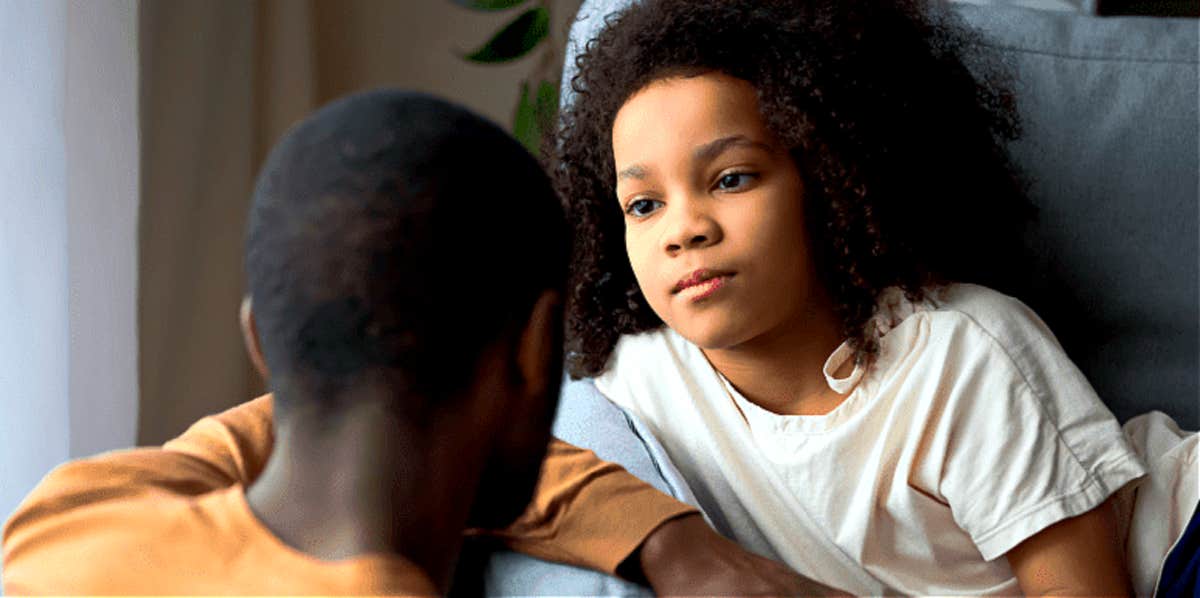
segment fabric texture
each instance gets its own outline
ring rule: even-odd
[[[228,561],[184,560],[174,537],[165,534],[163,525],[185,525],[186,537],[207,538],[213,543],[222,534],[233,547],[247,532],[248,521],[228,525],[222,517],[237,517],[226,493],[231,487],[248,485],[261,473],[273,446],[271,399],[268,395],[197,422],[183,435],[159,448],[111,453],[65,465],[51,473],[22,504],[4,528],[5,588],[9,593],[129,593],[136,586],[152,593],[194,593],[190,586],[167,584],[166,570],[200,573],[206,563],[216,569],[202,571],[207,575],[241,563],[236,553]],[[491,533],[518,551],[610,573],[652,532],[666,520],[696,510],[645,484],[615,464],[600,461],[593,453],[556,440],[552,442],[531,507],[509,528]],[[134,586],[118,573],[149,558],[165,574],[149,578],[165,585]],[[197,593],[219,593],[217,586],[196,586]],[[281,585],[263,591],[294,594]],[[109,548],[139,546],[134,558],[129,551]],[[70,583],[62,576],[71,571],[79,573]],[[202,522],[192,518],[193,514],[203,515]],[[225,592],[243,590],[226,586]]]
[[[1132,418],[1123,428],[1126,436],[1148,465],[1150,473],[1143,482],[1124,491],[1122,515],[1126,514],[1125,549],[1127,566],[1136,595],[1152,595],[1161,575],[1169,579],[1182,575],[1170,563],[1198,556],[1193,549],[1188,553],[1188,538],[1182,538],[1190,517],[1200,503],[1200,435],[1183,431],[1167,416],[1160,412],[1152,412]],[[1184,552],[1164,564],[1164,556],[1170,552],[1174,544]]]
[[[987,6],[1012,6],[1030,9],[1057,11],[1086,14],[1095,14],[1097,9],[1097,0],[950,0],[959,3]]]
[[[136,450],[68,464],[51,474],[13,519],[5,543],[5,592],[12,595],[53,594],[240,594],[437,595],[434,585],[418,567],[399,556],[371,555],[334,562],[320,561],[287,547],[256,519],[246,502],[241,484],[199,495],[171,494],[137,481],[141,478],[162,476],[152,461],[142,460]],[[115,555],[120,562],[111,562],[102,556]]]
[[[771,413],[740,396],[707,361],[700,350],[667,328],[621,339],[609,370],[595,380],[600,392],[642,418],[659,438],[718,528],[754,551],[781,559],[804,575],[858,594],[1012,594],[1021,591],[1002,554],[1052,523],[1089,511],[1147,470],[1114,419],[1038,318],[1020,302],[980,286],[951,284],[920,305],[911,305],[897,288],[884,293],[878,323],[885,331],[877,358],[867,367],[860,365],[844,380],[831,376],[852,354],[845,345],[832,355],[825,370],[833,390],[848,393],[839,407],[822,416],[785,416]]]
[[[1165,563],[1156,593],[1159,598],[1185,598],[1200,595],[1200,507],[1198,507],[1186,529],[1185,533],[1172,551]]]

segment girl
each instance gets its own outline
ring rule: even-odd
[[[577,246],[568,308],[569,366],[575,377],[593,377],[601,393],[641,417],[655,431],[719,531],[821,582],[859,594],[1124,594],[1130,591],[1110,497],[1147,471],[1114,419],[1038,317],[1017,300],[988,287],[1014,291],[1022,227],[1032,212],[1003,144],[1018,133],[1012,109],[996,71],[946,15],[931,14],[914,2],[644,0],[610,20],[577,61],[576,96],[552,145],[556,185],[574,213]]]

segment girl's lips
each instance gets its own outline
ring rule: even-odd
[[[700,283],[685,287],[679,294],[691,301],[699,301],[708,298],[726,285],[732,275],[724,274],[709,278]]]
[[[680,292],[688,288],[702,284],[713,278],[720,277],[728,277],[733,276],[733,272],[706,269],[702,268],[697,270],[678,282],[672,290],[672,294]]]

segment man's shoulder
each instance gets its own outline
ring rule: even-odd
[[[5,582],[48,566],[62,566],[77,576],[110,575],[102,566],[104,556],[144,547],[153,539],[145,535],[178,524],[196,513],[194,501],[199,497],[250,482],[261,470],[273,446],[271,399],[268,395],[198,421],[187,432],[163,446],[118,450],[66,463],[49,472],[16,509],[3,528]],[[38,579],[53,579],[54,571],[50,571]],[[77,558],[82,560],[77,565],[70,562]]]
[[[270,455],[274,443],[273,420],[273,396],[268,394],[235,406],[220,413],[203,418],[191,426],[180,436],[163,444],[164,451],[188,455],[220,471],[226,478],[225,486],[237,482],[248,484],[258,476]]]
[[[192,532],[204,526],[200,522],[212,520],[200,506],[208,495],[231,489],[199,494],[188,492],[186,477],[199,475],[185,472],[194,465],[182,454],[177,464],[182,469],[174,474],[183,485],[173,492],[169,485],[147,485],[136,482],[147,474],[141,470],[137,454],[150,448],[111,453],[66,464],[49,473],[6,523],[4,536],[5,590],[14,593],[135,593],[151,589],[153,579],[161,579],[162,564],[187,562],[183,553],[214,548],[210,537],[198,537]]]

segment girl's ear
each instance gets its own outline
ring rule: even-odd
[[[251,296],[245,295],[242,301],[239,312],[239,316],[244,342],[249,358],[264,380],[269,379],[269,372],[262,352],[254,315]]]

